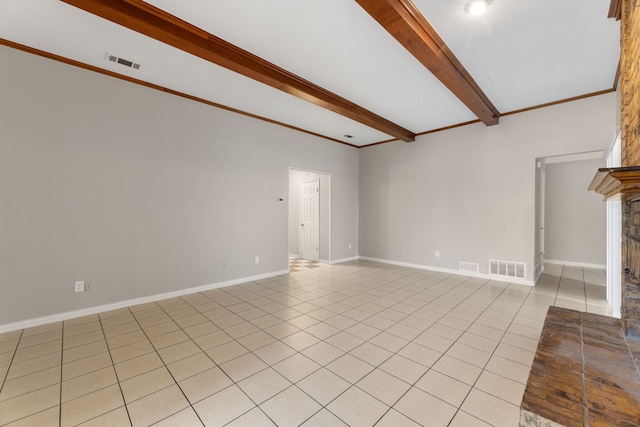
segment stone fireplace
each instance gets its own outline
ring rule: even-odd
[[[640,426],[640,106],[640,0],[611,0],[609,17],[621,20],[621,52],[620,65],[616,79],[619,83],[620,97],[620,130],[622,145],[622,167],[598,169],[589,188],[603,195],[606,200],[619,199],[622,203],[622,237],[621,248],[622,278],[621,319],[553,307],[549,309],[522,401],[520,426],[552,427],[573,426]]]

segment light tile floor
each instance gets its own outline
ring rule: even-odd
[[[549,304],[607,314],[603,270],[548,265],[537,286],[532,287],[363,261],[336,265],[322,265],[278,277],[137,306],[0,335],[0,426],[29,426],[283,426],[517,426],[520,401]]]

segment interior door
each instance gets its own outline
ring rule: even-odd
[[[301,258],[310,260],[319,261],[319,199],[320,195],[319,180],[302,181],[300,183],[300,254]]]

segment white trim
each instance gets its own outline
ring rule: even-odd
[[[486,279],[529,286],[534,286],[536,283],[530,280],[511,277],[507,278],[503,276],[492,275],[488,274],[468,272],[459,271],[459,270],[415,264],[369,257],[360,256],[358,259],[378,262],[395,265],[426,270],[447,273],[464,276],[474,277]]]
[[[289,258],[293,258],[300,259],[300,255],[299,254],[295,254],[289,253]]]
[[[344,258],[335,260],[327,261],[327,263],[332,265],[334,264],[338,264],[346,262],[354,261],[360,259],[365,259],[363,258],[358,256],[354,256],[352,257]]]
[[[225,287],[262,279],[289,274],[289,269],[247,277],[195,287],[123,301],[66,312],[2,325],[0,325],[0,334],[2,333],[14,331],[85,316],[128,307],[186,295]]]
[[[573,266],[589,268],[600,269],[606,270],[606,265],[586,263],[567,261],[555,260],[545,259],[544,262],[550,264],[557,264],[569,266]]]
[[[545,165],[551,164],[569,162],[585,160],[592,160],[594,159],[603,160],[605,156],[605,150],[598,150],[598,151],[578,153],[572,154],[553,156],[545,157]]]

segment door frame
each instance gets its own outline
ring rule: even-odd
[[[331,173],[295,167],[288,167],[289,196],[288,220],[288,249],[287,258],[291,256],[299,256],[299,203],[298,197],[299,187],[299,182],[302,181],[316,178],[320,180],[321,192],[320,208],[319,243],[320,248],[319,253],[319,262],[324,263],[331,263],[331,244],[332,240],[331,229]],[[291,251],[294,244],[298,251]]]
[[[320,186],[320,178],[313,178],[306,180],[302,180],[298,182],[299,188],[299,215],[303,210],[303,184],[308,183],[314,183],[317,189],[317,204],[315,208],[316,220],[317,225],[315,231],[315,235],[314,237],[318,248],[312,253],[318,255],[315,257],[308,257],[303,255],[313,252],[304,250],[304,234],[303,232],[304,228],[303,219],[299,218],[300,227],[299,228],[299,246],[300,258],[315,261],[319,261],[320,257],[320,201],[322,192]]]

